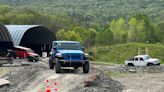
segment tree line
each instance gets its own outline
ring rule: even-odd
[[[63,40],[76,40],[80,41],[86,46],[91,47],[89,46],[100,45],[106,45],[119,44],[132,42],[147,43],[163,43],[164,41],[164,30],[160,26],[155,24],[151,22],[147,16],[143,14],[138,14],[128,19],[121,17],[120,18],[115,20],[115,19],[110,22],[109,25],[103,28],[96,29],[94,28],[75,27],[71,30],[67,30],[67,31],[63,29],[58,31],[57,34],[58,39]],[[161,22],[160,24],[163,25]]]
[[[77,21],[73,21],[71,17],[67,15],[63,14],[46,14],[37,12],[28,8],[25,8],[19,11],[14,11],[7,5],[0,5],[0,22],[4,24],[11,24],[36,25],[42,25],[46,26],[52,30],[53,30],[55,36],[56,35],[59,41],[60,40],[69,40],[80,41],[83,45],[87,47],[91,47],[97,45],[108,45],[125,43],[132,42],[154,43],[163,43],[164,45],[164,27],[163,29],[164,22],[161,21],[160,23],[156,24],[151,21],[147,15],[143,14],[137,14],[128,18],[127,18],[123,16],[116,19],[112,19],[111,21],[108,21],[107,25],[101,25],[101,23],[95,22],[93,22],[91,26],[87,26],[86,27],[87,23],[86,21],[85,26]]]

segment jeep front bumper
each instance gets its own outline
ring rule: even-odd
[[[72,60],[59,60],[60,63],[62,67],[82,67],[84,63],[85,65],[85,63],[90,61],[87,60],[81,60],[79,61],[77,60],[78,61],[74,60],[70,61]]]

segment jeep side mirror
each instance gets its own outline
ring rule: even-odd
[[[56,51],[57,48],[56,47],[52,47],[54,48],[52,49]]]
[[[86,48],[82,47],[82,50],[85,51],[85,49]]]

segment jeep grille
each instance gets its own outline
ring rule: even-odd
[[[68,53],[66,54],[65,55],[65,59],[73,59],[71,60],[77,59],[75,60],[79,59],[82,60],[83,59],[83,55],[81,54],[74,54],[70,53],[72,54]]]

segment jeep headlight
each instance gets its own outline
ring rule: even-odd
[[[62,53],[56,53],[56,57],[62,57]]]
[[[89,57],[89,54],[85,53],[85,57]]]

